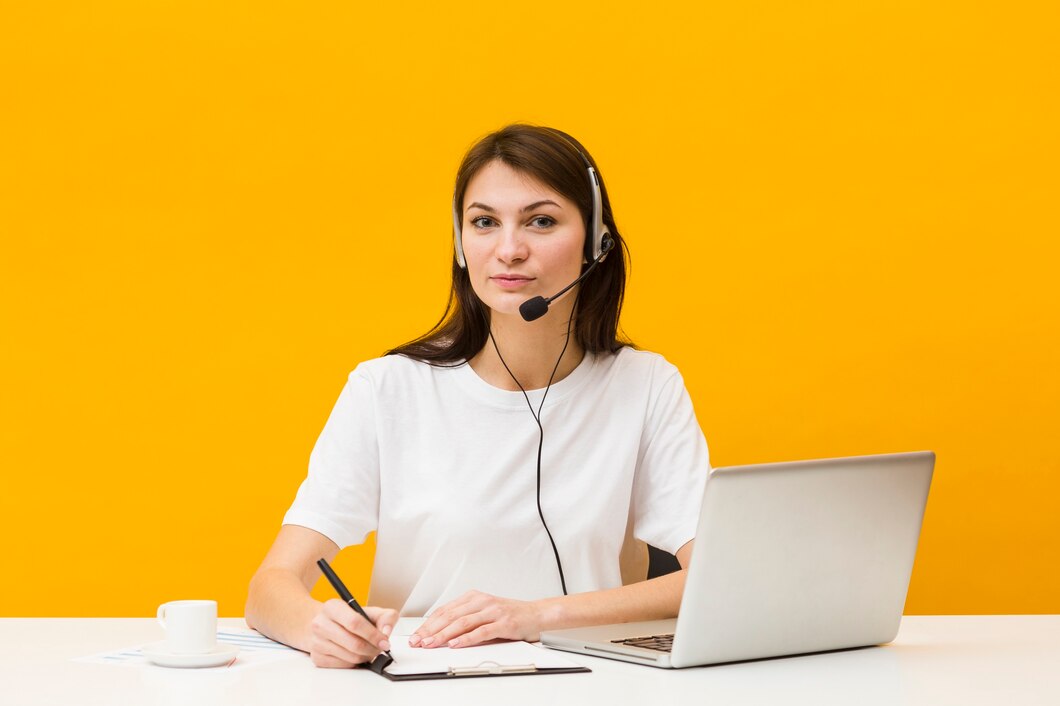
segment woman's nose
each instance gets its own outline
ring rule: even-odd
[[[528,252],[526,240],[522,236],[517,227],[512,227],[504,228],[499,235],[496,248],[496,255],[499,260],[506,262],[518,262],[526,259]]]

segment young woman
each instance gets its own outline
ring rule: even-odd
[[[408,642],[415,647],[468,646],[497,638],[535,641],[544,629],[672,617],[677,614],[709,463],[706,444],[679,371],[657,354],[637,350],[617,337],[627,257],[603,184],[588,153],[570,135],[548,128],[514,124],[483,138],[469,150],[458,171],[453,203],[455,240],[451,300],[442,321],[425,336],[357,366],[351,374],[310,456],[309,471],[274,543],[250,584],[246,622],[265,634],[310,653],[316,666],[346,667],[367,661],[390,647],[388,637],[399,615],[429,616]],[[363,540],[375,529],[377,547],[367,611],[375,627],[336,598],[320,604],[309,595],[320,574],[315,562]],[[656,579],[629,582],[628,559],[643,556],[643,542],[675,554],[683,570]]]

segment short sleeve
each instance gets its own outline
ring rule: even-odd
[[[653,370],[652,392],[647,418],[642,437],[633,490],[634,537],[669,553],[674,553],[696,535],[704,486],[710,467],[706,440],[696,418],[691,399],[680,374],[674,366],[665,362]]]
[[[371,379],[355,369],[350,375],[310,455],[308,474],[298,490],[295,500],[283,519],[283,523],[303,526],[324,534],[341,548],[363,542],[368,533],[377,528],[379,502],[379,458],[375,416],[375,403]]]

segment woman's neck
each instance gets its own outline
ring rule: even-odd
[[[545,316],[534,322],[523,321],[518,315],[498,315],[495,311],[491,318],[492,339],[469,362],[473,370],[486,382],[501,389],[517,391],[519,387],[512,376],[527,390],[546,388],[550,381],[554,384],[568,376],[582,361],[584,353],[572,330],[568,344],[567,329],[570,310],[552,310]],[[556,367],[562,350],[562,359]]]

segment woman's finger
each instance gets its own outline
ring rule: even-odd
[[[329,640],[322,640],[316,644],[310,653],[313,663],[317,666],[333,668],[351,668],[369,660],[362,655],[352,653],[341,645]]]
[[[382,632],[368,620],[362,616],[342,601],[337,599],[326,601],[324,611],[327,617],[350,633],[376,648],[376,653],[390,649],[388,636]]]
[[[449,640],[447,644],[449,647],[456,648],[475,646],[498,638],[503,637],[499,624],[495,622],[489,622],[463,635]]]
[[[369,606],[365,606],[364,610],[380,632],[389,638],[399,618],[399,614],[397,610]]]
[[[376,630],[366,620],[341,601],[333,600],[325,604],[311,624],[313,640],[309,651],[314,663],[319,666],[338,667],[348,667],[369,661],[390,645],[384,635],[381,640],[383,647],[368,641],[357,632],[367,633],[373,637]],[[382,613],[381,617],[389,617]]]
[[[469,591],[434,611],[409,638],[409,645],[414,647],[419,646],[429,646],[438,643],[434,637],[438,632],[456,620],[464,616],[478,611],[478,604],[490,597],[477,591]]]
[[[349,632],[342,626],[334,622],[324,628],[322,636],[327,642],[335,646],[336,650],[323,650],[343,659],[349,658],[358,663],[374,658],[381,650],[357,635]]]
[[[490,622],[489,616],[484,612],[477,612],[457,618],[434,634],[423,637],[423,647],[443,647],[448,646],[450,641],[458,637],[466,634]]]

